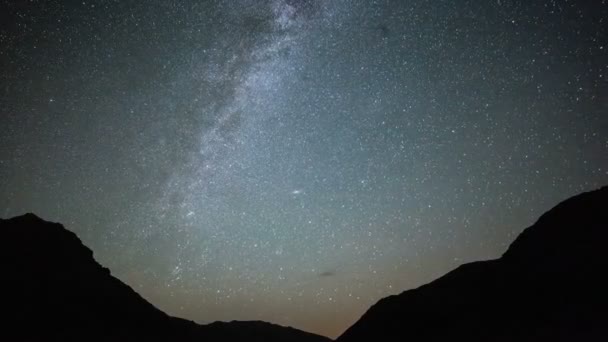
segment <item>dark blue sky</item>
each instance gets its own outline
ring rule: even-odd
[[[339,334],[377,300],[427,282],[464,262],[498,257],[518,233],[561,199],[608,183],[608,4],[604,1],[324,1],[320,0],[142,1],[48,1],[5,1],[0,7],[0,213],[4,218],[28,212],[62,223],[93,249],[98,260],[147,299],[168,313],[202,322],[260,319],[332,336]]]

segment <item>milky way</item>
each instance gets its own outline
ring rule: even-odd
[[[8,1],[0,5],[0,114],[0,214],[5,218],[31,211],[46,219],[63,223],[92,248],[98,260],[152,303],[168,313],[204,323],[216,320],[264,320],[335,337],[377,300],[423,284],[465,262],[498,257],[518,233],[561,199],[608,183],[608,5],[604,0],[585,4],[569,1],[406,1],[236,0],[232,1],[147,1],[140,4],[115,1]]]

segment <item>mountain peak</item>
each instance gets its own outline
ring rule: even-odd
[[[597,251],[597,248],[588,248],[600,241],[608,241],[608,229],[605,228],[608,221],[608,185],[600,189],[580,194],[563,201],[541,216],[536,223],[522,232],[509,247],[503,255],[504,258],[535,260],[551,258],[555,260],[561,260],[570,258],[576,255],[584,255],[589,258],[588,253]]]
[[[608,186],[597,190],[578,195],[562,202],[540,217],[536,223],[523,231],[499,259],[465,264],[434,281],[415,289],[382,299],[368,310],[357,322],[338,338],[337,342],[422,340],[427,341],[459,340],[476,341],[558,341],[595,340],[600,336],[605,337],[605,324],[608,320],[608,281],[605,273],[608,268],[608,254],[605,247],[608,242]]]
[[[90,249],[84,245],[76,235],[59,224],[45,221],[34,214],[28,214],[0,221],[0,233],[3,237],[0,247],[0,268],[10,276],[5,283],[4,310],[12,315],[5,322],[6,328],[0,334],[0,339],[13,341],[15,336],[20,336],[21,340],[36,341],[60,340],[65,341],[111,341],[136,340],[159,341],[209,341],[328,342],[327,338],[298,330],[260,322],[236,322],[199,325],[193,322],[169,316],[149,303],[127,285],[112,276],[109,270],[96,262]]]
[[[64,267],[80,263],[99,265],[93,258],[93,252],[83,244],[76,234],[57,223],[46,221],[31,212],[23,215],[0,221],[2,225],[1,233],[5,238],[7,244],[1,253],[6,257],[13,258],[18,257],[24,265],[34,265],[39,262],[46,267]],[[20,250],[14,250],[17,245]]]

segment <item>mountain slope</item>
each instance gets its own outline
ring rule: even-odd
[[[31,213],[22,216],[0,221],[0,266],[4,275],[3,308],[6,316],[0,336],[0,340],[45,341],[55,340],[72,341],[124,341],[128,340],[167,341],[278,341],[327,342],[327,338],[293,329],[262,322],[245,322],[215,323],[208,325],[199,325],[186,320],[170,317],[145,300],[128,286],[112,276],[109,271],[94,260],[92,251],[81,243],[76,235],[59,224],[44,221]]]
[[[431,283],[381,300],[369,309],[357,322],[338,338],[337,342],[372,341],[432,341],[455,340],[480,341],[561,341],[608,339],[608,271],[608,186],[598,190],[582,194],[564,201],[543,215],[535,224],[523,231],[499,259],[465,264]]]

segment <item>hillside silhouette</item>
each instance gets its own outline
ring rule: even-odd
[[[110,270],[101,266],[94,260],[92,251],[81,243],[79,238],[60,224],[45,221],[32,214],[0,221],[2,271],[4,275],[3,308],[9,319],[4,321],[0,339],[4,341],[264,341],[328,342],[328,338],[285,327],[263,322],[217,322],[207,325],[199,325],[187,320],[168,316],[145,300],[127,285],[111,275]]]
[[[601,340],[607,337],[608,305],[606,271],[608,267],[608,187],[567,199],[541,216],[535,224],[523,231],[499,259],[465,264],[429,284],[382,299],[368,310],[358,321],[338,338],[337,342],[372,341],[434,341],[455,340],[478,341],[560,341]],[[94,260],[92,251],[81,243],[79,238],[60,224],[44,221],[31,213],[0,222],[4,307],[6,314],[0,339],[14,341],[262,341],[327,342],[328,338],[264,322],[219,322],[203,325],[167,315],[148,302]]]
[[[540,217],[536,223],[522,232],[499,259],[465,264],[431,283],[381,300],[370,308],[356,323],[338,338],[337,342],[376,341],[588,341],[608,340],[608,234],[608,186],[598,190],[578,195],[561,203]]]

